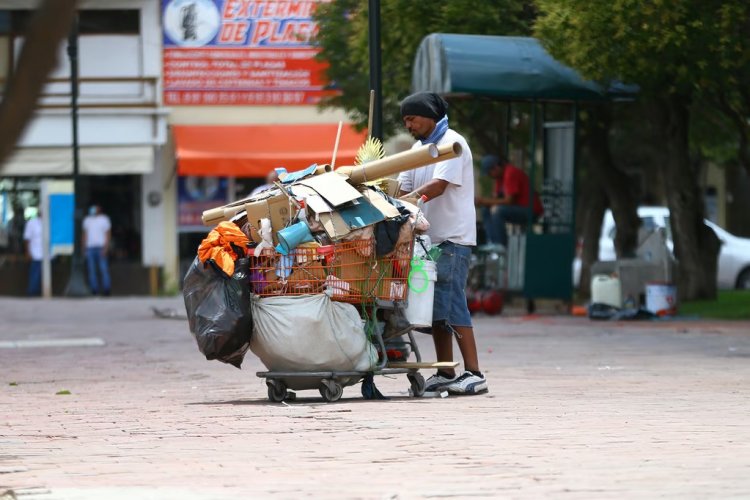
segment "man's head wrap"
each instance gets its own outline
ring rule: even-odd
[[[426,117],[437,121],[447,114],[448,104],[442,97],[435,93],[431,92],[418,92],[407,97],[402,101],[400,110],[402,118],[411,115]]]

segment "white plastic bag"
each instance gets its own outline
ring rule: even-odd
[[[377,355],[373,345],[367,339],[360,316],[352,304],[332,301],[326,294],[254,298],[251,303],[254,327],[250,348],[269,370],[298,372],[309,371],[369,371],[375,366]]]

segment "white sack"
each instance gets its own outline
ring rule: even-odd
[[[377,358],[374,347],[366,337],[361,319],[355,307],[347,303],[332,301],[326,294],[254,298],[251,303],[254,328],[250,348],[270,371],[368,371],[374,366]]]

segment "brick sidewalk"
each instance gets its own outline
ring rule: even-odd
[[[0,300],[0,341],[101,337],[107,345],[95,347],[0,348],[0,409],[0,493],[12,488],[21,499],[81,499],[394,498],[727,498],[750,497],[750,324],[694,321],[609,323],[569,317],[476,317],[481,361],[491,387],[486,396],[409,399],[407,377],[376,377],[378,388],[392,399],[385,401],[363,401],[356,386],[346,388],[340,403],[324,404],[316,391],[304,391],[290,404],[269,404],[265,385],[254,373],[264,368],[250,352],[241,370],[201,357],[184,321],[156,318],[149,307],[182,309],[181,298],[137,298],[102,300]],[[434,357],[429,336],[418,336],[425,359]]]

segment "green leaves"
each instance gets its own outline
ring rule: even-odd
[[[529,35],[536,10],[532,2],[517,0],[452,0],[448,2],[416,2],[412,0],[381,0],[381,39],[382,61],[383,127],[386,138],[402,128],[398,104],[411,90],[412,65],[419,44],[426,35],[434,32],[497,35]],[[320,58],[329,62],[327,77],[338,86],[344,94],[322,101],[322,108],[337,107],[344,108],[353,122],[364,128],[367,124],[369,104],[369,90],[368,3],[360,0],[338,0],[320,6],[314,16],[321,27],[316,42],[321,49]],[[462,122],[457,116],[451,115],[452,123]],[[468,122],[467,126],[477,126]]]
[[[553,56],[577,69],[586,77],[599,80],[613,77],[639,85],[647,92],[658,92],[671,89],[676,92],[688,94],[713,88],[730,78],[730,73],[740,70],[747,74],[750,43],[746,32],[750,7],[744,0],[733,0],[719,3],[700,0],[686,0],[639,2],[631,0],[593,0],[584,2],[580,0],[538,0],[541,14],[534,30]]]

